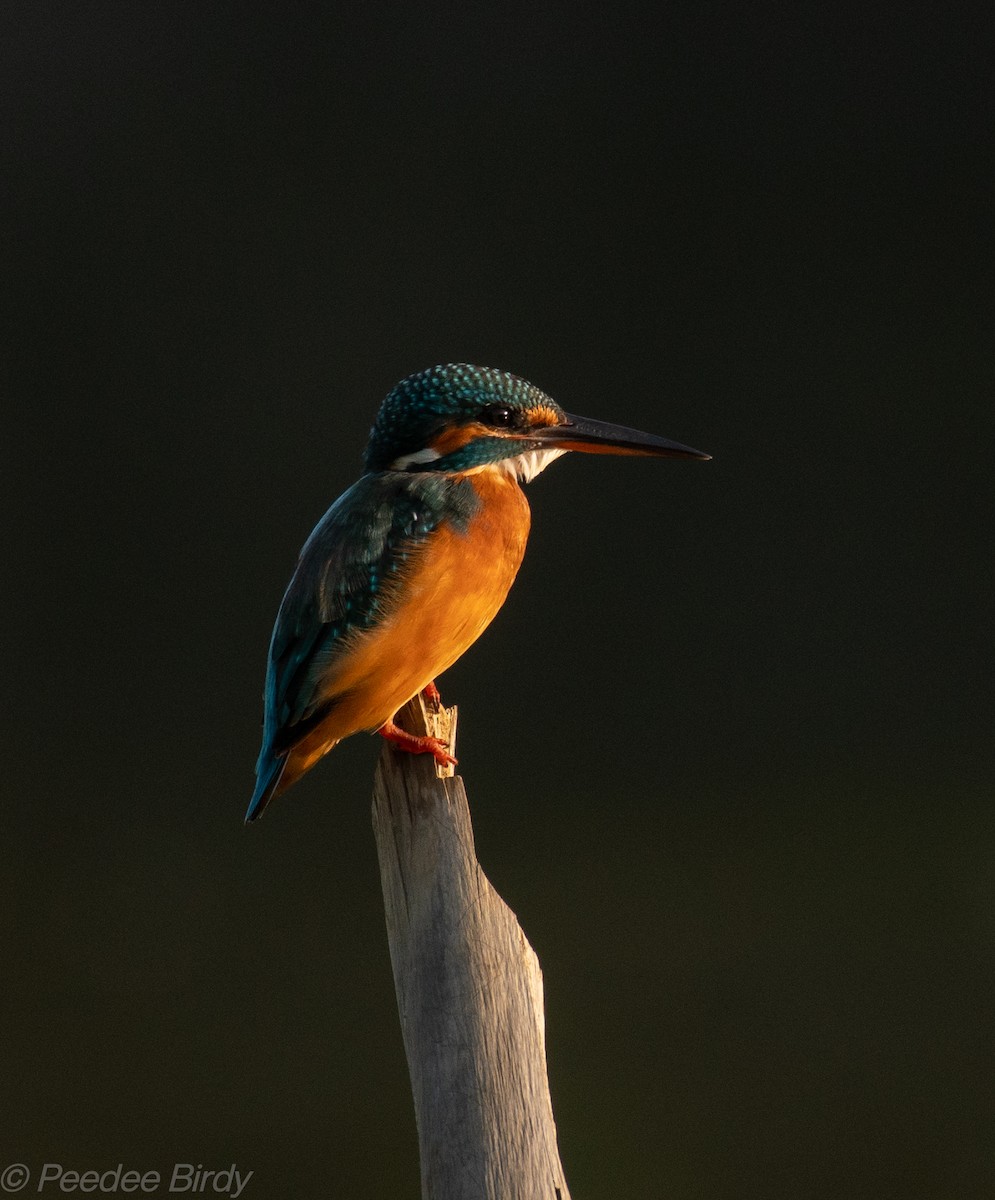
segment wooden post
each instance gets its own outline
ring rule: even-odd
[[[542,980],[538,960],[512,913],[485,877],[476,859],[464,782],[449,769],[437,768],[430,756],[401,753],[384,743],[374,785],[373,820],[380,865],[391,959],[418,1129],[423,1200],[570,1200],[558,1154],[546,1069]],[[409,731],[444,737],[455,751],[456,709],[430,712],[420,696],[400,714],[399,723]]]

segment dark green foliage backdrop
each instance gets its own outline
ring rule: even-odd
[[[571,410],[644,428],[712,451],[710,465],[568,458],[530,488],[536,527],[520,582],[491,632],[440,684],[462,707],[461,753],[483,865],[532,938],[545,968],[552,1084],[566,1170],[576,1196],[733,1200],[991,1197],[993,869],[989,483],[992,433],[991,94],[983,31],[956,9],[780,6],[620,4],[605,10],[440,7],[140,6],[103,5],[32,5],[4,17],[3,130],[6,464],[3,474],[5,612],[2,961],[5,1102],[0,1161],[165,1170],[176,1160],[254,1170],[248,1198],[416,1196],[415,1140],[386,950],[367,801],[377,745],[363,737],[343,746],[255,829],[240,828],[257,745],[266,639],[299,543],[354,475],[376,404],[397,378],[438,361],[470,360],[526,375]]]

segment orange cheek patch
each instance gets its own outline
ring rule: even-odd
[[[446,429],[441,432],[432,443],[431,449],[437,452],[440,457],[444,457],[462,448],[476,439],[493,434],[494,430],[489,430],[479,423],[474,422],[470,424]]]
[[[554,409],[548,406],[542,406],[528,411],[528,417],[529,425],[533,427],[549,427],[559,425],[561,422],[560,414]]]
[[[440,457],[444,457],[461,449],[471,442],[483,438],[501,438],[514,440],[528,437],[529,428],[546,428],[560,425],[562,416],[553,407],[542,406],[527,411],[528,427],[523,429],[492,427],[475,422],[442,430],[433,441],[430,446]]]

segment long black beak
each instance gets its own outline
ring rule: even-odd
[[[564,423],[531,430],[529,436],[552,448],[599,454],[634,455],[690,458],[709,461],[711,456],[682,444],[625,427],[564,413]]]

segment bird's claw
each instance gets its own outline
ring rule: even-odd
[[[424,737],[424,741],[431,744],[425,747],[425,751],[433,754],[436,764],[442,767],[454,767],[458,764],[458,760],[448,752],[448,743],[441,739],[433,737]]]
[[[443,767],[457,766],[457,759],[448,752],[448,743],[435,736],[410,734],[390,721],[379,729],[379,734],[403,752],[415,754],[431,753],[437,764]]]

